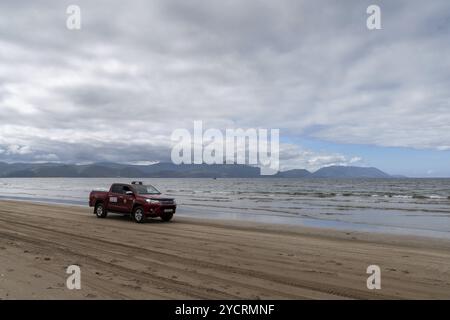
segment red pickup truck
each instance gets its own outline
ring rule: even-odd
[[[131,184],[113,183],[109,191],[91,191],[89,198],[89,206],[94,208],[94,213],[99,218],[105,218],[108,212],[130,215],[136,223],[140,223],[144,222],[146,217],[160,217],[164,221],[170,221],[176,210],[176,203],[174,199],[162,197],[160,192],[154,187],[150,185],[145,185],[141,182],[132,182]]]

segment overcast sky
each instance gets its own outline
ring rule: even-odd
[[[205,128],[280,128],[282,167],[315,169],[332,164],[375,166],[390,173],[417,176],[450,176],[450,4],[449,0],[331,1],[255,1],[251,0],[203,1],[33,1],[1,0],[0,8],[0,161],[55,161],[77,163],[98,161],[137,162],[170,161],[171,132],[178,127],[192,130],[194,120],[203,120]],[[368,30],[366,9],[371,3],[381,6],[382,30]],[[81,7],[81,30],[68,30],[66,9],[71,3]]]

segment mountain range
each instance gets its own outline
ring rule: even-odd
[[[150,165],[138,165],[111,163],[98,163],[81,165],[73,164],[43,163],[10,163],[0,162],[0,177],[79,177],[96,178],[117,177],[142,178],[246,178],[268,177],[289,178],[391,178],[399,176],[392,176],[376,168],[370,167],[338,166],[331,166],[325,167],[313,172],[303,169],[296,169],[280,172],[272,176],[261,176],[259,168],[246,165],[232,164],[227,164],[223,165],[219,164],[210,165],[204,164],[185,164],[177,165],[170,163],[158,163]]]

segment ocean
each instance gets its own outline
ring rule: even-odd
[[[233,179],[171,178],[167,179],[81,178],[1,178],[0,183],[0,198],[87,206],[88,196],[92,189],[105,190],[114,182],[129,182],[133,180],[141,180],[155,186],[166,195],[175,197],[178,204],[177,216],[200,218],[251,221],[266,223],[296,225],[354,231],[380,232],[450,238],[450,179],[279,179],[275,178]]]

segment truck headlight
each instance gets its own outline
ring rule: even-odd
[[[150,204],[159,204],[160,202],[159,200],[151,199],[146,199],[146,202]]]

